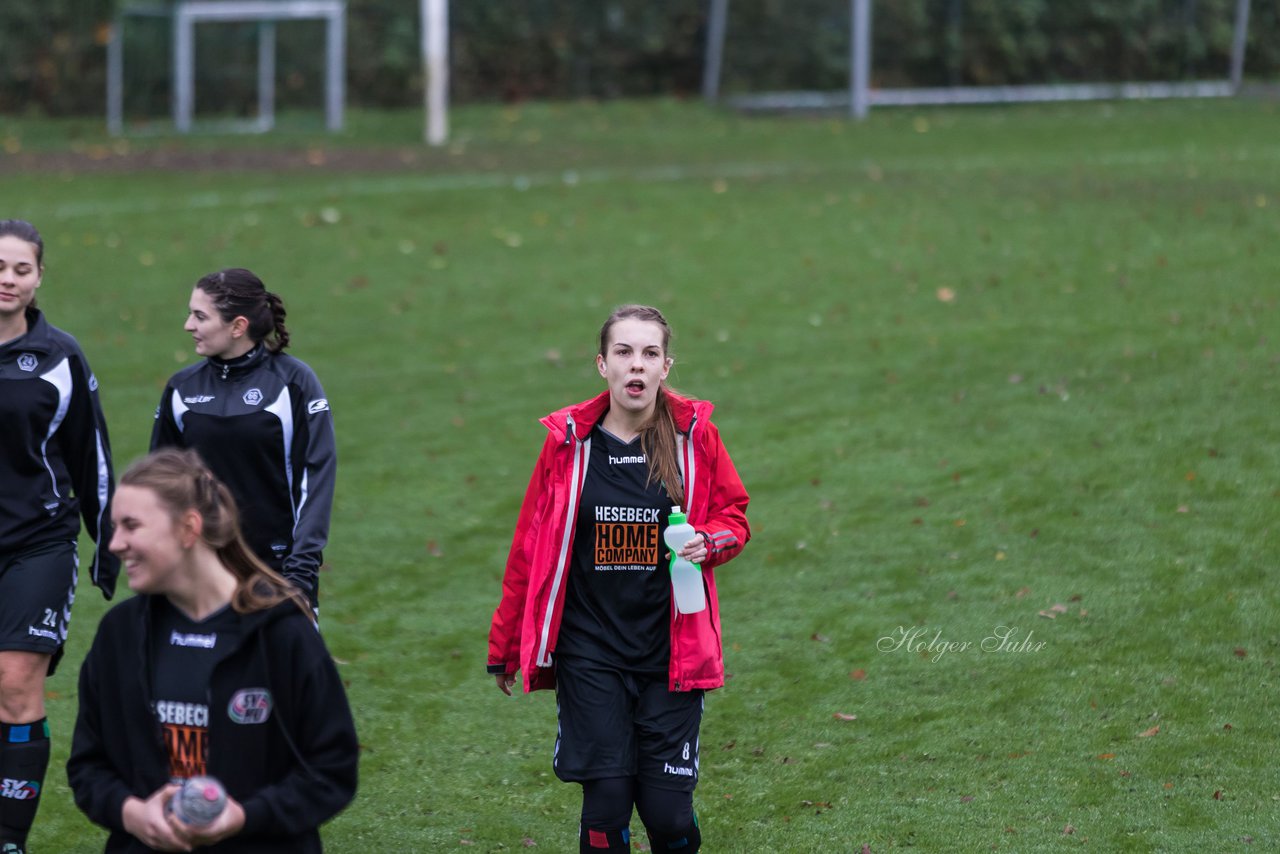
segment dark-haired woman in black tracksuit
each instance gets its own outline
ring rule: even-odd
[[[250,271],[233,267],[201,278],[192,291],[185,328],[194,338],[196,353],[206,359],[171,376],[156,412],[150,448],[173,446],[194,449],[231,490],[242,513],[244,535],[255,554],[297,586],[318,609],[319,571],[327,541],[336,470],[336,459],[332,417],[324,391],[310,366],[282,352],[289,342],[283,302]]]
[[[82,518],[89,537],[99,544],[89,569],[93,581],[109,599],[113,593],[119,563],[104,547],[110,531],[107,516],[113,485],[110,445],[97,393],[97,382],[75,338],[49,324],[34,299],[43,277],[43,241],[35,227],[23,220],[0,220],[0,581],[0,853],[22,854],[37,808],[50,756],[49,730],[45,715],[45,680],[56,668],[66,639],[79,566],[76,544]]]

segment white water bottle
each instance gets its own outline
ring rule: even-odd
[[[673,595],[678,614],[690,614],[700,612],[706,608],[706,596],[700,567],[678,556],[678,550],[697,535],[696,530],[686,520],[686,516],[678,505],[672,508],[664,536],[665,541],[671,553],[670,567]]]
[[[182,822],[197,827],[209,826],[223,811],[227,802],[227,794],[221,783],[215,778],[207,776],[195,776],[185,780],[180,789],[169,802],[169,808]]]

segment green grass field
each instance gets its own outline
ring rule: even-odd
[[[98,374],[119,466],[143,452],[164,379],[194,356],[181,326],[191,283],[220,266],[250,266],[287,299],[293,348],[323,379],[339,430],[340,478],[324,588],[323,631],[348,683],[364,749],[359,799],[324,831],[329,851],[575,850],[579,792],[552,775],[553,696],[502,697],[485,673],[486,636],[518,503],[542,437],[539,415],[597,392],[593,336],[612,305],[633,300],[661,305],[675,326],[675,386],[717,403],[717,422],[752,497],[753,543],[719,574],[729,684],[707,698],[697,805],[708,851],[1203,851],[1268,850],[1279,845],[1275,723],[1280,487],[1276,249],[1280,242],[1280,147],[1274,102],[1228,101],[877,112],[862,125],[826,118],[746,118],[673,102],[473,108],[454,113],[455,143],[438,153],[416,147],[421,116],[356,115],[342,137],[105,141],[97,124],[9,121],[0,133],[9,152],[90,152],[99,166],[129,154],[300,149],[316,164],[289,171],[8,171],[3,215],[31,218],[48,240],[41,306],[80,340]],[[74,809],[62,769],[76,706],[75,675],[105,603],[83,584],[64,668],[49,683],[56,755],[31,846],[39,854],[100,851],[102,835]],[[361,151],[362,168],[337,171],[324,164]]]

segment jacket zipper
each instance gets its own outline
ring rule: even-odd
[[[551,626],[560,589],[566,569],[571,527],[575,521],[580,490],[579,483],[585,463],[584,458],[589,448],[590,439],[577,441],[575,425],[572,416],[568,416],[566,444],[577,442],[573,450],[574,455],[569,497],[564,526],[561,537],[560,551],[552,581],[552,585],[545,612],[535,664],[540,667],[551,667],[551,660],[549,649]]]

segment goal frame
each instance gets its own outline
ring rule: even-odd
[[[874,106],[918,106],[1095,100],[1228,97],[1236,95],[1242,86],[1250,7],[1250,0],[1236,0],[1231,56],[1225,78],[1179,82],[1175,81],[987,86],[873,88],[871,84],[873,0],[850,0],[849,86],[847,92],[779,92],[747,94],[727,99],[732,106],[748,110],[827,110],[846,109],[853,118],[863,119]],[[727,28],[729,0],[709,0],[707,39],[703,80],[703,98],[718,102]]]

